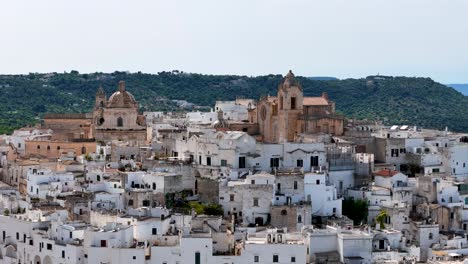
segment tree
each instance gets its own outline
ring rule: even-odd
[[[221,205],[217,204],[210,204],[206,206],[205,206],[204,210],[204,214],[209,215],[221,215],[221,217],[224,213],[224,211]]]
[[[388,218],[388,215],[386,211],[384,210],[382,210],[376,218],[376,222],[380,224],[379,225],[380,229],[384,229],[385,227],[385,220],[387,216]]]
[[[359,225],[365,222],[366,222],[367,217],[368,213],[368,202],[364,200],[345,199],[342,204],[343,214],[352,219],[355,225]]]

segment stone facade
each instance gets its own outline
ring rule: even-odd
[[[306,205],[282,206],[271,206],[271,227],[281,228],[286,227],[288,231],[301,231],[301,228],[305,225],[310,225],[312,219],[311,212],[312,210],[311,205],[304,204]]]
[[[256,120],[259,126],[259,131],[264,142],[269,143],[290,142],[296,140],[298,134],[325,133],[335,135],[342,135],[344,127],[344,119],[342,116],[335,114],[335,103],[329,100],[328,96],[325,92],[321,97],[304,97],[302,87],[295,78],[294,74],[290,71],[284,78],[282,83],[278,87],[278,91],[277,96],[268,96],[260,99],[256,112],[257,116]],[[252,111],[248,120],[253,121]]]
[[[123,140],[128,141],[146,141],[148,137],[145,119],[144,116],[139,113],[138,104],[132,94],[126,91],[125,86],[125,81],[120,81],[118,90],[107,99],[103,89],[100,87],[96,95],[95,106],[93,112],[94,134],[97,141]]]
[[[46,114],[44,117],[43,127],[53,130],[53,140],[83,139],[88,139],[93,138],[92,123],[92,114]]]
[[[59,158],[63,155],[67,155],[71,151],[74,155],[78,155],[96,152],[96,143],[94,140],[90,140],[82,139],[84,140],[64,141],[41,141],[37,140],[25,141],[25,156],[39,156],[51,159],[55,159]]]
[[[64,141],[72,139],[96,139],[96,141],[106,141],[116,140],[140,142],[147,141],[150,135],[146,126],[145,117],[140,113],[138,104],[132,94],[126,91],[125,86],[125,81],[120,81],[118,90],[107,99],[106,95],[101,86],[95,95],[95,105],[91,113],[75,114],[46,114],[44,117],[43,128],[53,129],[54,133],[51,140],[57,140]]]

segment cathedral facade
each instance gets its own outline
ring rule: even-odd
[[[267,96],[260,99],[255,112],[262,141],[269,143],[291,142],[296,140],[299,134],[305,134],[324,133],[334,135],[342,135],[344,127],[344,118],[335,113],[335,103],[329,99],[327,94],[323,93],[321,97],[304,97],[302,87],[295,77],[291,70],[283,79],[278,88],[277,96]]]
[[[95,104],[92,116],[94,136],[97,141],[123,140],[124,141],[147,141],[147,129],[144,116],[139,113],[139,107],[133,95],[126,90],[124,81],[119,82],[118,90],[115,92],[107,99],[106,95],[102,87],[99,88],[96,94]]]
[[[124,81],[120,81],[117,92],[116,90],[108,99],[103,89],[100,86],[95,97],[95,104],[92,112],[83,114],[48,114],[44,116],[43,128],[51,128],[54,132],[51,140],[72,141],[88,141],[92,140],[106,142],[114,140],[118,140],[136,142],[143,142],[148,140],[148,133],[144,116],[139,111],[139,107],[133,95],[126,90]]]

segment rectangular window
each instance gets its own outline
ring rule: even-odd
[[[255,180],[251,180],[251,184],[254,185],[255,184]]]
[[[319,157],[317,156],[312,156],[311,159],[311,166],[314,167],[318,167],[319,165]]]
[[[62,250],[62,258],[65,259],[65,252],[66,251]]]
[[[294,181],[294,190],[297,190],[298,188],[298,182],[296,181]]]
[[[211,157],[206,157],[206,164],[207,166],[211,166]]]
[[[254,256],[254,262],[257,263],[259,262],[259,256]]]
[[[52,250],[52,244],[48,243],[47,246],[47,250]]]
[[[294,110],[296,109],[296,97],[291,97],[291,109]]]
[[[291,262],[294,263],[296,262],[296,258],[295,257],[291,257]]]
[[[233,202],[234,200],[234,194],[230,194],[230,201]]]
[[[298,159],[296,163],[297,163],[297,167],[303,167],[303,160],[302,159]]]
[[[199,156],[199,163],[201,166],[202,162],[202,156]]]
[[[259,205],[258,198],[253,198],[253,206],[258,207]]]
[[[152,228],[152,235],[157,235],[157,228]]]
[[[222,159],[221,162],[221,166],[226,167],[227,165],[227,160]]]
[[[279,166],[279,158],[271,158],[270,161],[270,167],[273,168],[278,168]]]
[[[279,255],[275,255],[277,254],[273,255],[273,263],[278,263],[279,261]]]

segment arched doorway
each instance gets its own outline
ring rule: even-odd
[[[41,260],[40,256],[37,256],[37,254],[34,258],[34,264],[41,264]]]
[[[15,259],[17,259],[17,251],[15,246],[13,245],[8,245],[6,248],[5,252],[5,256]]]

